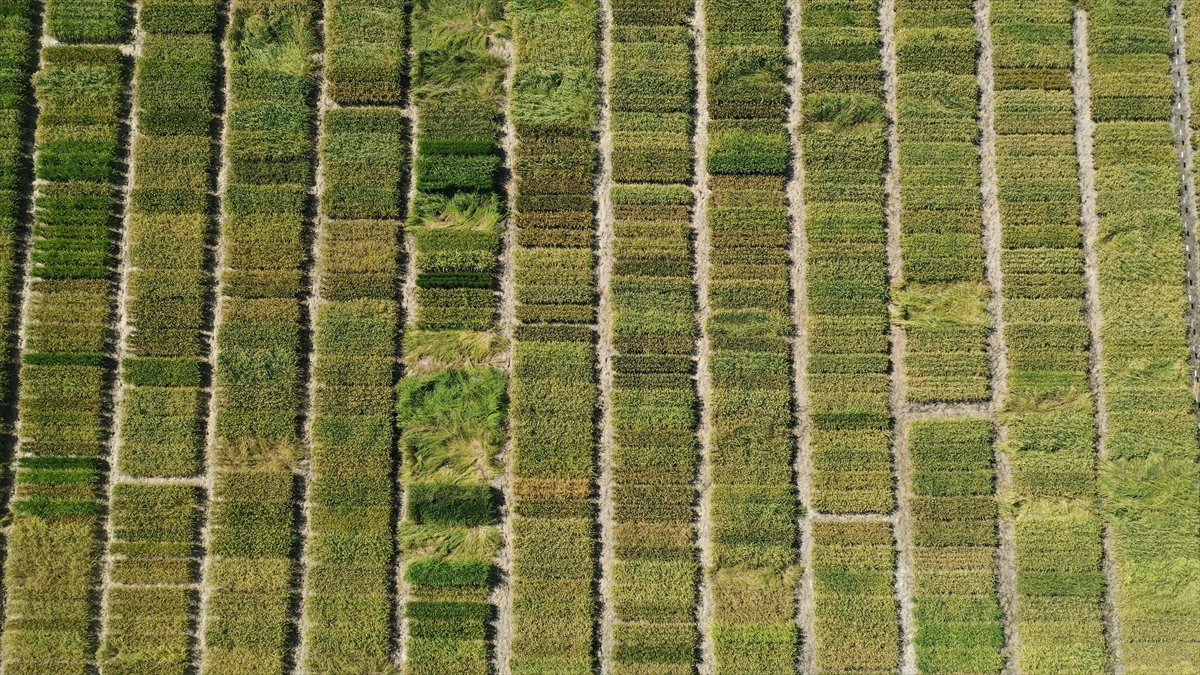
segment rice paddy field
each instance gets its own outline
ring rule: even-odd
[[[4,675],[1200,675],[1200,272],[1194,168],[1200,143],[1200,0],[0,0],[0,662]]]

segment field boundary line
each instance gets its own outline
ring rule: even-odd
[[[1178,155],[1179,170],[1181,175],[1181,214],[1185,247],[1186,285],[1190,312],[1188,338],[1192,370],[1192,389],[1198,417],[1200,417],[1200,254],[1200,239],[1197,234],[1197,228],[1200,223],[1197,216],[1197,200],[1191,136],[1191,117],[1193,113],[1190,97],[1190,70],[1188,64],[1183,0],[1170,0],[1170,24],[1174,46],[1172,70],[1175,88],[1175,100],[1172,110],[1172,129]]]
[[[312,57],[320,64],[313,74],[318,81],[313,139],[314,159],[313,184],[309,191],[313,212],[308,248],[308,297],[302,300],[304,325],[308,340],[307,349],[301,369],[305,390],[301,439],[305,456],[299,463],[303,494],[299,507],[297,529],[300,539],[295,580],[298,588],[298,601],[295,616],[297,632],[292,666],[296,673],[306,673],[308,623],[306,617],[309,566],[307,560],[307,552],[312,534],[312,489],[315,481],[313,469],[315,411],[317,402],[317,384],[313,373],[317,354],[318,315],[321,303],[319,254],[325,242],[324,219],[319,204],[325,189],[324,178],[324,163],[319,149],[324,131],[324,116],[328,110],[340,107],[328,96],[328,80],[324,77],[326,41],[323,28],[329,14],[328,2],[321,1],[322,51]]]
[[[911,464],[908,447],[908,417],[905,331],[895,320],[898,310],[892,290],[904,283],[903,266],[899,156],[897,51],[895,27],[895,0],[882,0],[879,4],[879,21],[882,44],[881,57],[884,96],[886,160],[884,171],[888,274],[892,377],[889,401],[893,423],[892,451],[894,464],[896,500],[893,535],[897,549],[895,587],[899,608],[900,638],[900,656],[899,671],[901,675],[916,674],[914,584],[910,499]]]
[[[417,194],[417,175],[415,164],[419,149],[417,134],[419,123],[419,114],[411,89],[411,64],[415,59],[415,51],[412,46],[412,2],[405,9],[408,43],[407,53],[409,68],[410,86],[405,94],[407,103],[402,113],[409,124],[409,164],[408,183],[404,206],[404,214],[411,213]],[[401,340],[415,321],[416,309],[417,270],[415,263],[416,239],[402,223],[400,254],[403,262],[399,298],[401,320],[399,330]],[[409,595],[408,585],[405,579],[406,563],[399,549],[398,537],[394,543],[394,551],[396,555],[394,617],[395,625],[393,662],[404,673],[407,662],[407,640],[409,632],[406,613]],[[402,467],[398,465],[394,498],[397,530],[408,509],[408,492],[406,483],[403,479]],[[397,381],[407,374],[403,369],[403,352],[398,362],[401,368]],[[399,442],[399,429],[395,438]]]
[[[1007,427],[1000,418],[1007,390],[1008,366],[1005,333],[1002,257],[1003,253],[1003,230],[999,205],[999,181],[997,171],[995,119],[995,87],[990,18],[991,0],[975,0],[975,28],[979,45],[977,72],[980,94],[978,116],[980,127],[980,155],[982,231],[985,273],[991,296],[988,305],[991,324],[988,340],[992,395],[987,415],[994,425],[995,496],[999,504],[1011,494],[1013,478],[1011,467],[1003,448],[1007,440]],[[1018,675],[1019,638],[1017,618],[1017,576],[1015,556],[1015,523],[1003,509],[998,509],[996,563],[997,587],[1004,637],[1002,652],[1004,659],[1003,675]]]
[[[506,389],[511,386],[515,358],[516,292],[515,269],[517,244],[515,218],[516,205],[515,154],[519,142],[512,116],[512,95],[516,71],[515,45],[511,38],[505,38],[498,50],[507,61],[503,89],[505,98],[501,145],[506,179],[504,185],[507,213],[502,240],[500,287],[500,331],[507,344],[505,361]],[[497,477],[503,501],[500,511],[500,530],[504,545],[496,559],[500,573],[491,598],[496,607],[495,629],[492,659],[493,672],[497,675],[511,675],[511,649],[513,634],[513,581],[515,553],[514,540],[514,512],[515,492],[513,483],[515,451],[510,413],[505,420],[506,436],[499,460],[505,471]]]
[[[700,642],[699,651],[698,675],[713,675],[716,671],[715,645],[712,634],[712,622],[715,610],[710,572],[713,562],[712,522],[711,517],[713,484],[712,475],[712,380],[710,369],[711,348],[707,325],[711,314],[708,296],[710,278],[711,232],[708,221],[709,202],[711,198],[707,160],[709,137],[707,22],[705,0],[695,0],[691,29],[694,41],[693,64],[695,75],[695,115],[693,185],[694,205],[692,215],[694,269],[693,278],[697,301],[695,317],[698,329],[696,344],[696,391],[699,408],[697,435],[699,453],[695,483],[696,500],[696,544],[698,568],[697,605],[697,630]]]
[[[796,497],[803,510],[797,522],[797,560],[801,573],[796,589],[795,621],[800,632],[796,675],[809,675],[816,672],[815,653],[811,640],[815,632],[814,582],[811,570],[811,448],[808,442],[810,426],[810,406],[807,371],[809,358],[807,340],[807,261],[809,249],[805,224],[803,147],[799,131],[802,120],[803,64],[800,36],[802,21],[802,0],[788,0],[789,15],[787,47],[790,59],[789,90],[791,101],[788,124],[791,148],[791,179],[786,187],[792,229],[790,238],[792,305],[792,320],[795,331],[792,343],[793,403],[794,408],[793,431],[795,447],[794,469]]]
[[[224,233],[227,216],[224,206],[229,179],[230,163],[228,133],[229,101],[231,82],[232,51],[229,44],[233,7],[236,0],[228,0],[221,5],[219,15],[224,32],[219,41],[221,74],[222,78],[217,97],[220,108],[217,153],[218,166],[215,189],[216,207],[214,222],[212,324],[207,362],[209,374],[204,453],[204,509],[200,540],[203,553],[199,574],[200,593],[198,599],[197,646],[193,661],[193,670],[201,672],[207,649],[208,607],[213,590],[210,578],[212,557],[209,553],[212,537],[212,515],[216,476],[217,414],[217,390],[215,377],[220,354],[220,347],[217,338],[223,319],[224,276],[226,257]]]
[[[1097,198],[1093,152],[1094,123],[1092,119],[1088,35],[1088,15],[1086,10],[1077,8],[1074,13],[1073,32],[1074,67],[1072,74],[1072,92],[1074,97],[1076,120],[1075,135],[1081,203],[1082,242],[1084,259],[1085,313],[1090,336],[1088,379],[1095,398],[1095,420],[1097,431],[1097,462],[1103,462],[1107,457],[1107,407],[1102,370],[1103,356],[1102,313],[1100,305],[1098,263],[1095,243],[1098,233]],[[1121,655],[1120,626],[1117,610],[1118,574],[1115,566],[1112,535],[1106,518],[1101,517],[1103,554],[1102,567],[1105,584],[1103,611],[1107,648],[1111,659],[1110,670],[1115,675],[1122,675],[1124,671]],[[1103,496],[1097,496],[1097,505],[1103,512]]]
[[[611,286],[613,273],[614,221],[611,201],[613,136],[611,129],[611,86],[613,71],[612,35],[613,13],[611,0],[602,0],[597,12],[600,50],[599,65],[597,130],[598,134],[599,170],[595,190],[597,232],[595,253],[597,262],[595,275],[598,303],[596,318],[599,423],[597,453],[598,469],[599,571],[598,584],[600,607],[597,628],[598,633],[597,654],[600,675],[610,675],[613,669],[612,660],[615,643],[616,610],[612,599],[612,568],[615,562],[615,482],[613,477],[614,465],[615,433],[612,420],[612,400],[614,385],[613,311]]]

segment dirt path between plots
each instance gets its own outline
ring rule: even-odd
[[[1098,230],[1097,202],[1093,153],[1094,124],[1091,113],[1091,100],[1088,37],[1088,16],[1085,10],[1076,9],[1074,19],[1074,64],[1072,80],[1076,117],[1075,133],[1081,200],[1081,222],[1084,258],[1085,312],[1091,340],[1089,378],[1096,405],[1095,419],[1098,437],[1098,456],[1101,461],[1107,458],[1108,425],[1105,389],[1102,374],[1103,355],[1102,318],[1099,296],[1098,260],[1095,246]],[[1121,675],[1124,671],[1121,654],[1120,628],[1116,605],[1119,580],[1113,558],[1113,543],[1107,519],[1103,519],[1103,552],[1102,568],[1106,583],[1103,611],[1106,638],[1114,675]]]
[[[710,275],[711,233],[708,222],[708,212],[711,195],[707,165],[709,112],[708,99],[707,26],[704,0],[696,0],[691,27],[694,43],[693,52],[696,94],[695,131],[693,140],[694,170],[692,227],[695,235],[693,281],[697,299],[695,318],[700,332],[695,346],[697,363],[696,392],[700,408],[697,436],[699,454],[698,469],[694,485],[697,497],[695,518],[696,526],[696,549],[700,572],[697,588],[697,627],[700,638],[700,652],[699,675],[713,675],[716,671],[716,659],[712,631],[714,603],[710,574],[714,563],[712,543],[712,415],[711,406],[713,391],[710,369],[711,348],[708,332],[708,322],[711,312],[708,297]]]
[[[808,442],[809,420],[807,321],[807,268],[808,246],[805,227],[804,180],[803,152],[799,129],[802,119],[803,69],[800,31],[802,24],[802,0],[789,0],[788,51],[791,64],[789,85],[791,101],[788,120],[792,157],[792,176],[786,189],[792,230],[790,240],[793,335],[792,350],[794,418],[793,432],[796,449],[794,468],[797,497],[804,511],[797,524],[797,562],[802,573],[796,589],[796,623],[801,635],[800,652],[797,664],[797,675],[810,675],[816,671],[815,653],[812,642],[815,631],[813,577],[811,571],[811,448]]]
[[[980,91],[980,160],[985,272],[991,295],[988,306],[991,323],[988,348],[991,372],[992,397],[989,414],[996,432],[994,443],[995,452],[996,496],[1001,503],[1011,491],[1012,471],[1003,448],[1007,438],[1007,430],[999,418],[1007,388],[1008,368],[1003,311],[1002,226],[999,205],[999,186],[996,161],[995,106],[995,88],[990,21],[990,0],[977,0],[975,6],[975,27],[979,45],[977,75]],[[1002,651],[1005,663],[1003,675],[1016,675],[1018,671],[1017,593],[1014,522],[1001,508],[997,523],[998,541],[996,558],[998,594],[1005,638]]]
[[[612,419],[612,401],[614,385],[613,355],[613,314],[611,288],[614,263],[614,220],[610,196],[613,183],[612,173],[611,86],[613,69],[612,34],[613,13],[610,0],[603,0],[598,14],[601,39],[598,124],[600,163],[600,173],[596,181],[595,198],[597,204],[596,281],[599,300],[597,314],[597,368],[599,383],[598,486],[600,539],[599,582],[600,604],[598,655],[600,674],[611,674],[616,615],[612,597],[612,568],[615,562],[615,482],[613,477],[615,441]]]
[[[890,403],[893,422],[893,449],[896,484],[896,511],[894,515],[894,535],[897,547],[896,591],[900,612],[901,642],[900,675],[916,675],[915,630],[910,493],[911,465],[908,448],[908,426],[905,359],[906,355],[904,328],[893,322],[891,326],[891,347],[892,379]],[[882,0],[879,9],[884,79],[884,106],[888,121],[886,133],[887,157],[884,178],[887,200],[887,253],[889,282],[893,289],[903,283],[903,266],[899,164],[899,145],[897,107],[897,61],[895,23],[895,0]],[[888,305],[893,318],[898,313],[893,298]]]
[[[501,335],[507,341],[505,364],[507,382],[511,384],[515,357],[516,301],[515,267],[516,255],[516,226],[514,215],[516,208],[515,155],[518,140],[511,112],[512,92],[516,69],[515,45],[507,38],[496,50],[506,59],[507,65],[504,81],[505,105],[501,145],[507,177],[505,188],[508,215],[502,237],[503,252],[501,262],[499,327]],[[510,675],[511,648],[513,636],[513,595],[514,551],[513,526],[515,493],[513,483],[515,448],[510,428],[498,462],[505,468],[493,484],[501,490],[503,501],[499,525],[504,544],[495,562],[500,571],[499,580],[493,590],[491,601],[497,607],[494,625],[493,672],[497,675]]]

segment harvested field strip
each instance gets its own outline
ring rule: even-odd
[[[1171,65],[1173,46],[1167,9],[1161,2],[1092,2],[1088,14],[1088,44],[1099,230],[1096,243],[1103,352],[1101,371],[1106,394],[1107,432],[1100,482],[1118,584],[1115,594],[1124,670],[1130,674],[1197,672],[1200,643],[1200,480],[1188,345],[1186,273],[1179,202],[1180,180],[1171,125],[1174,84]]]
[[[498,523],[499,505],[490,482],[504,469],[496,460],[505,443],[506,342],[498,335],[498,260],[506,215],[505,199],[498,188],[502,158],[498,143],[507,62],[495,52],[502,25],[502,5],[471,0],[416,3],[413,15],[413,100],[417,113],[416,195],[407,224],[415,245],[416,294],[404,341],[405,377],[399,384],[398,417],[407,508],[399,529],[400,550],[406,565],[407,666],[410,673],[488,672],[494,647],[489,627],[497,609],[489,600],[496,575],[494,561],[503,543]]]
[[[790,228],[785,190],[792,149],[786,123],[789,107],[784,2],[712,0],[706,3],[708,71],[709,142],[707,163],[712,194],[708,216],[711,248],[708,285],[711,397],[711,566],[707,571],[713,600],[712,635],[716,674],[791,671],[799,646],[795,623],[796,535],[790,372],[791,324],[789,273]]]
[[[326,5],[325,26],[326,49],[325,92],[331,101],[340,104],[374,103],[381,107],[329,107],[324,110],[318,147],[322,179],[318,214],[322,225],[314,253],[316,278],[313,347],[312,440],[303,598],[302,667],[310,675],[341,673],[349,663],[367,669],[385,670],[391,661],[394,644],[394,433],[395,359],[399,324],[398,279],[400,215],[407,191],[404,179],[408,156],[407,127],[400,109],[404,60],[400,48],[406,37],[404,3],[344,0]]]
[[[624,673],[632,668],[647,675],[690,673],[698,642],[695,619],[697,566],[694,547],[697,398],[695,386],[696,301],[692,285],[691,216],[693,69],[688,21],[694,4],[691,0],[613,0],[613,73],[611,91],[613,150],[614,269],[611,284],[614,338],[612,420],[615,433],[614,465],[615,541],[611,585],[616,617],[613,672]]]
[[[140,14],[144,42],[135,67],[137,131],[132,160],[135,183],[129,197],[126,312],[129,331],[122,366],[124,391],[110,514],[111,526],[101,666],[108,673],[136,673],[148,669],[183,669],[192,659],[192,626],[197,608],[192,586],[199,580],[196,553],[199,536],[201,490],[195,484],[162,484],[138,479],[195,477],[200,470],[207,405],[201,390],[205,375],[207,305],[212,282],[206,246],[210,229],[209,195],[214,179],[211,135],[217,92],[217,4],[172,1],[156,4]]]
[[[993,423],[985,417],[950,420],[932,420],[912,422],[908,436],[912,468],[912,512],[915,620],[916,625],[915,644],[918,671],[922,673],[1000,673],[1003,667],[1004,636],[996,588],[997,502],[994,496]]]
[[[977,402],[989,400],[989,368],[987,352],[987,289],[984,281],[977,114],[978,84],[975,76],[977,47],[972,0],[941,0],[913,6],[900,2],[896,12],[899,160],[902,214],[903,286],[895,291],[900,323],[905,332],[907,400],[915,402]]]
[[[304,454],[300,442],[302,317],[300,296],[307,292],[303,270],[307,262],[306,219],[312,175],[313,126],[311,62],[316,7],[306,0],[265,3],[254,0],[234,0],[227,39],[230,50],[227,142],[228,184],[222,197],[224,256],[220,325],[216,327],[218,358],[214,379],[216,403],[214,470],[206,580],[210,587],[203,610],[206,614],[202,673],[233,674],[280,671],[290,662],[295,630],[293,623],[298,467]]]
[[[0,339],[0,405],[5,407],[3,427],[0,431],[0,437],[8,438],[12,431],[7,418],[9,405],[15,404],[12,355],[21,308],[15,300],[23,281],[23,272],[18,256],[24,257],[19,239],[27,237],[23,227],[30,183],[27,139],[27,130],[34,120],[34,114],[30,108],[30,75],[37,62],[36,36],[39,32],[35,24],[38,18],[36,6],[27,0],[11,0],[0,5],[0,71],[4,77],[2,110],[4,119],[0,124],[0,143],[4,147],[0,160],[0,253]]]
[[[825,513],[889,513],[894,507],[889,398],[888,290],[883,179],[885,144],[877,4],[848,1],[828,7],[806,8],[801,33],[804,66],[802,140],[805,165],[806,233],[809,241],[808,274],[809,385],[811,401],[812,509]]]
[[[1108,663],[1101,609],[1105,585],[1101,569],[1101,526],[1096,507],[1096,442],[1095,405],[1088,381],[1089,330],[1085,320],[1080,203],[1072,90],[1072,9],[1068,1],[1034,5],[1018,0],[993,0],[991,10],[994,62],[996,153],[1002,227],[1003,313],[1010,371],[1000,419],[1009,432],[1004,449],[1012,469],[1011,494],[1003,496],[1013,507],[1018,604],[1019,663],[1022,673],[1104,673]]]
[[[519,142],[515,158],[517,250],[515,256],[516,312],[518,321],[510,395],[513,443],[514,519],[513,626],[511,668],[513,675],[589,673],[593,663],[596,610],[595,507],[594,503],[596,382],[594,338],[593,170],[598,150],[592,135],[596,126],[598,82],[597,8],[592,1],[552,4],[512,0],[507,7],[516,54],[516,71],[510,112]]]
[[[117,47],[60,43],[42,48],[41,69],[34,77],[34,93],[41,110],[35,139],[37,192],[35,199],[32,287],[21,374],[20,425],[13,522],[9,535],[5,578],[8,596],[3,659],[6,672],[83,673],[94,667],[99,557],[109,423],[111,362],[108,326],[112,316],[114,287],[110,249],[119,226],[117,192],[124,179],[120,158],[128,62]],[[46,24],[50,37],[65,42],[119,42],[127,36],[128,13],[123,3],[107,28],[90,21],[91,12],[70,18],[74,3],[48,2]]]

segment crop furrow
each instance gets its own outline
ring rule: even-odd
[[[696,658],[698,675],[714,675],[716,655],[712,634],[714,603],[712,580],[704,571],[712,565],[713,548],[712,493],[712,415],[711,340],[707,330],[711,309],[708,296],[711,279],[711,249],[712,233],[708,220],[711,191],[708,172],[709,126],[710,119],[709,104],[706,0],[694,0],[691,16],[691,51],[694,62],[693,81],[695,90],[692,143],[693,201],[690,227],[693,256],[692,279],[696,300],[694,318],[696,330],[695,355],[697,411],[698,415],[696,434],[698,461],[696,467],[694,486],[696,493],[695,536],[695,560],[699,564],[696,591],[696,615],[698,639]]]
[[[804,70],[801,35],[804,3],[800,0],[789,0],[787,4],[788,17],[786,46],[789,60],[788,91],[789,107],[787,120],[791,161],[791,169],[786,191],[791,231],[789,236],[791,316],[794,332],[791,339],[791,373],[793,417],[795,494],[798,508],[795,559],[801,572],[795,590],[796,611],[794,619],[800,633],[795,672],[799,675],[813,673],[815,666],[812,638],[816,620],[813,601],[813,578],[811,566],[811,488],[810,403],[808,379],[809,346],[807,336],[808,323],[807,264],[809,245],[805,228],[805,175],[802,138],[800,132],[803,115],[802,95]]]
[[[999,416],[1006,395],[1009,366],[1005,336],[1006,327],[1003,312],[1004,297],[1002,263],[1003,249],[996,148],[995,117],[996,92],[991,21],[991,0],[976,0],[974,21],[979,45],[977,75],[980,91],[979,115],[980,129],[980,163],[983,229],[984,265],[989,294],[988,303],[989,336],[988,349],[991,372],[989,413],[994,429],[993,443],[994,493],[999,501],[1011,493],[1012,473],[1004,449],[1009,431]],[[998,616],[1003,628],[1002,652],[1004,675],[1017,674],[1017,580],[1012,517],[999,508],[996,525],[996,554],[995,559],[996,591],[1000,606]]]

